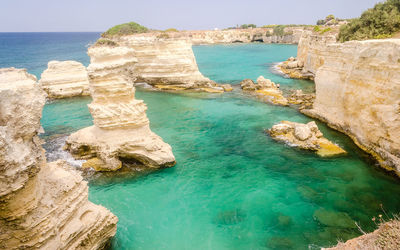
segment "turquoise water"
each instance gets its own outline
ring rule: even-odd
[[[236,88],[233,93],[217,94],[175,94],[138,90],[136,96],[146,102],[152,130],[172,146],[177,162],[175,167],[151,173],[140,173],[120,175],[95,175],[90,182],[90,200],[111,210],[119,219],[117,235],[113,241],[113,249],[304,249],[333,245],[339,240],[346,240],[361,234],[355,227],[354,220],[366,231],[371,231],[376,227],[370,218],[384,213],[381,207],[389,214],[400,212],[400,186],[398,180],[377,168],[368,156],[356,147],[349,138],[319,123],[319,127],[327,138],[336,142],[349,152],[348,156],[333,158],[321,158],[313,153],[296,149],[272,140],[263,130],[282,120],[305,122],[312,120],[291,108],[268,105],[246,95]],[[236,83],[245,78],[256,78],[260,75],[273,79],[286,89],[302,87],[312,89],[312,83],[284,78],[271,72],[270,67],[274,63],[296,54],[296,46],[252,44],[248,45],[214,46],[199,46],[194,48],[200,69],[205,75],[216,81]],[[91,98],[76,98],[49,103],[44,109],[42,122],[46,132],[44,136],[50,145],[59,134],[66,134],[91,124],[91,118],[86,106]]]

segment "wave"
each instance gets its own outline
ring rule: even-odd
[[[45,141],[47,142],[42,146],[45,148],[47,161],[50,162],[58,160],[64,160],[74,167],[76,167],[80,168],[85,161],[86,160],[78,160],[74,159],[72,155],[67,151],[63,150],[63,148],[67,139],[68,135],[61,135],[53,138]]]

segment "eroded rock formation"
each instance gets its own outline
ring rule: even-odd
[[[0,249],[96,249],[104,247],[116,231],[117,218],[105,208],[94,204],[88,201],[88,188],[87,184],[78,173],[73,170],[63,161],[47,163],[38,133],[41,129],[40,120],[46,96],[37,83],[35,77],[22,69],[9,68],[0,70],[0,231]]]
[[[171,146],[166,143],[158,136],[150,130],[149,123],[146,113],[147,108],[143,101],[135,99],[135,89],[132,85],[136,80],[138,58],[134,57],[136,50],[124,46],[113,47],[96,46],[89,49],[89,54],[91,58],[91,63],[88,68],[91,95],[94,100],[88,106],[94,120],[94,126],[85,128],[74,133],[67,139],[66,148],[78,159],[89,159],[84,166],[93,168],[99,171],[113,171],[121,168],[123,162],[130,162],[135,161],[151,168],[169,167],[175,165],[175,159],[172,153]]]
[[[266,79],[262,76],[261,76],[257,79],[257,83],[254,83],[251,79],[247,79],[243,80],[240,84],[241,88],[245,91],[256,94],[257,96],[261,97],[266,101],[273,104],[287,106],[288,104],[288,100],[284,97],[282,92],[279,88],[279,85],[275,84],[275,83],[268,79]]]
[[[332,156],[347,153],[337,145],[324,138],[322,132],[318,128],[315,122],[310,122],[306,124],[292,122],[286,121],[282,121],[282,122],[273,126],[268,132],[273,139],[287,143],[296,147],[309,150],[316,151],[318,155],[323,156]]]
[[[191,43],[186,39],[173,39],[161,37],[153,33],[146,33],[142,34],[116,37],[111,41],[117,46],[112,47],[108,45],[96,45],[89,49],[89,53],[99,61],[101,61],[103,56],[109,60],[114,60],[101,53],[110,49],[121,48],[115,52],[120,51],[123,53],[126,49],[130,49],[131,53],[125,56],[136,62],[135,69],[129,80],[138,83],[145,82],[161,90],[169,90],[178,91],[189,90],[224,93],[224,88],[202,75],[199,70],[192,50]],[[123,55],[115,55],[119,57]]]
[[[39,82],[41,86],[47,93],[49,98],[64,98],[68,97],[85,95],[89,95],[89,83],[87,74],[86,67],[80,63],[75,61],[50,61],[48,64],[48,68],[42,73],[41,78]]]
[[[316,98],[313,109],[302,111],[308,115],[323,120],[333,127],[349,135],[360,147],[374,156],[384,168],[395,171],[400,176],[400,73],[400,40],[396,39],[386,40],[354,41],[341,44],[331,44],[325,47],[323,54],[323,65],[318,68],[315,79],[316,89]]]

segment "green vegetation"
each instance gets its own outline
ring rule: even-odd
[[[174,28],[168,28],[170,29],[166,29],[165,32],[178,32],[180,31]]]
[[[258,27],[254,24],[244,24],[239,27],[242,29],[254,28]]]
[[[100,38],[100,39],[96,41],[95,46],[99,45],[100,46],[105,46],[103,45],[113,47],[119,46],[118,43],[117,43],[113,41],[108,39]]]
[[[343,42],[351,40],[360,40],[373,39],[388,38],[400,31],[400,0],[388,0],[385,2],[376,4],[374,8],[369,9],[362,14],[360,18],[352,19],[348,24],[341,27],[339,35],[339,40]]]
[[[157,34],[157,38],[166,39],[170,38],[170,37],[167,33],[164,32],[160,33],[158,36]]]
[[[130,23],[126,23],[118,25],[117,25],[109,29],[100,36],[105,37],[109,37],[116,36],[129,35],[139,33],[144,33],[148,31],[148,28],[145,27],[138,24],[134,22],[128,22]]]
[[[332,30],[332,28],[328,27],[324,29],[321,29],[321,26],[318,26],[318,25],[314,27],[313,30],[315,32],[317,32],[322,35],[323,34]]]

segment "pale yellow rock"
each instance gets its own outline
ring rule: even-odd
[[[75,61],[50,61],[48,64],[48,68],[42,73],[41,78],[39,82],[40,86],[45,90],[49,98],[63,98],[77,96],[82,96],[89,95],[89,83],[87,74],[86,67],[80,63]]]
[[[88,186],[81,176],[63,161],[47,163],[38,133],[41,129],[40,120],[46,96],[37,83],[35,77],[20,69],[9,68],[0,70],[0,235],[0,249],[98,249],[104,247],[111,237],[115,235],[117,219],[112,213],[103,207],[94,204],[88,201]]]
[[[324,64],[318,68],[315,79],[316,87],[316,97],[313,109],[304,111],[305,114],[315,117],[327,122],[331,126],[349,135],[360,147],[374,156],[384,168],[395,171],[400,176],[400,111],[399,107],[400,93],[400,39],[389,39],[387,40],[353,41],[342,44],[330,44],[324,47],[323,54],[317,56],[323,58]]]
[[[273,33],[273,28],[259,28],[239,29],[217,30],[207,30],[171,32],[166,32],[167,36],[163,36],[173,39],[181,39],[183,38],[189,40],[192,44],[196,45],[201,44],[218,44],[241,43],[259,42],[268,43],[278,43],[297,44],[299,41],[303,31],[308,29],[308,27],[286,27],[284,30],[285,34],[281,36],[275,35]]]
[[[93,118],[94,125],[80,130],[69,136],[66,143],[66,147],[76,158],[83,159],[98,158],[102,163],[92,161],[85,164],[85,166],[92,166],[99,171],[112,171],[120,169],[123,161],[137,161],[150,168],[170,167],[175,164],[175,159],[170,146],[150,130],[149,123],[146,113],[147,108],[143,101],[135,99],[135,90],[133,86],[138,72],[136,68],[138,60],[135,56],[135,49],[126,47],[118,47],[96,46],[89,49],[89,55],[91,59],[91,63],[88,68],[91,95],[93,100],[88,106]]]
[[[250,79],[246,79],[241,82],[240,85],[243,90],[252,92],[264,98],[267,102],[278,105],[286,106],[289,104],[288,100],[284,97],[282,92],[279,88],[277,84],[268,79],[266,79],[262,76],[260,76],[257,80],[257,84],[256,84]]]
[[[347,153],[341,148],[337,145],[324,138],[322,134],[314,121],[306,124],[297,123],[288,121],[283,121],[280,123],[275,125],[270,129],[268,131],[270,135],[273,139],[287,143],[290,145],[304,149],[315,151],[319,156],[326,157],[339,155]]]

